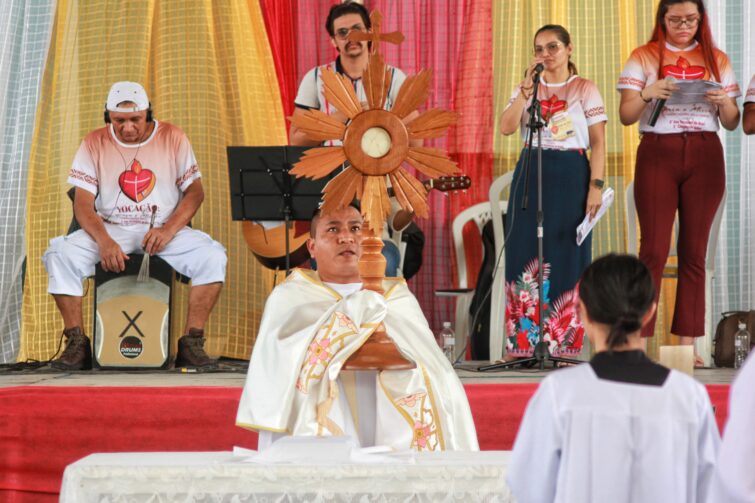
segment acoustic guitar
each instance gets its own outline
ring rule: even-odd
[[[285,269],[285,253],[286,233],[284,221],[280,225],[266,228],[261,224],[251,221],[244,221],[242,227],[244,237],[253,254],[263,266],[272,269]],[[297,267],[303,264],[310,256],[305,244],[309,237],[310,221],[294,220],[288,232],[289,240],[289,261],[291,267]],[[447,192],[468,189],[472,183],[468,176],[453,176],[427,180],[422,183],[426,189]],[[389,188],[389,196],[393,197],[393,191]]]

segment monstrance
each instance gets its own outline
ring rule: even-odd
[[[374,10],[370,16],[372,27],[370,32],[350,32],[349,40],[372,42],[368,65],[363,75],[363,83],[367,100],[366,109],[362,106],[349,79],[326,67],[322,72],[325,98],[349,118],[345,124],[318,110],[310,110],[290,118],[291,122],[314,141],[341,140],[343,147],[317,147],[308,150],[290,172],[298,177],[323,178],[348,160],[349,166],[328,183],[323,190],[323,212],[329,212],[348,206],[355,198],[361,201],[361,211],[366,225],[359,264],[359,271],[364,287],[382,294],[385,262],[381,252],[383,245],[381,238],[385,221],[391,210],[386,179],[390,182],[398,202],[403,209],[420,217],[428,217],[427,188],[401,165],[405,162],[431,178],[450,175],[458,171],[457,165],[441,149],[411,146],[411,141],[441,137],[456,118],[456,113],[434,108],[418,115],[413,113],[428,97],[432,72],[425,69],[405,80],[390,111],[384,109],[391,83],[391,72],[386,66],[378,47],[381,41],[399,44],[404,38],[400,32],[380,33],[382,15]],[[399,369],[414,368],[414,363],[405,359],[381,326],[346,362],[343,369]]]

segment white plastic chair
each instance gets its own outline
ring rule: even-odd
[[[496,265],[494,269],[494,279],[492,287],[489,344],[491,362],[503,357],[505,334],[505,309],[506,297],[504,292],[505,276],[505,260],[503,219],[495,218],[493,224]],[[489,197],[492,214],[506,214],[508,201],[502,199],[503,191],[512,184],[513,171],[509,171],[492,182],[489,192]]]
[[[473,221],[477,227],[480,235],[485,224],[492,218],[490,202],[480,202],[464,210],[455,217],[452,224],[452,236],[456,260],[458,284],[458,288],[447,290],[436,290],[435,295],[441,297],[456,297],[456,302],[454,328],[456,337],[456,347],[460,348],[465,346],[469,334],[471,321],[469,315],[470,304],[475,290],[469,287],[467,273],[467,265],[463,237],[463,229],[468,222]]]
[[[713,290],[712,285],[715,274],[715,261],[718,245],[718,238],[727,194],[724,192],[710,229],[705,264],[705,335],[695,339],[695,348],[697,352],[703,359],[705,366],[711,366],[712,340],[713,336],[712,323],[713,317],[712,308]],[[633,186],[633,181],[628,184],[626,191],[625,212],[627,227],[627,251],[631,254],[638,255],[637,217]],[[678,265],[667,263],[663,271],[663,278],[678,278]],[[674,225],[674,237],[671,244],[669,256],[677,256],[676,242],[679,226],[677,214]]]

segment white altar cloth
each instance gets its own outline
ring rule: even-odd
[[[505,481],[510,451],[483,451],[477,452],[447,451],[415,454],[416,463],[410,464],[285,464],[266,464],[246,463],[229,452],[110,453],[92,454],[73,463],[65,469],[60,496],[61,503],[180,502],[326,502],[420,501],[471,502],[509,502],[513,500]]]

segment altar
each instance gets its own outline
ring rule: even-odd
[[[268,464],[248,462],[230,452],[99,453],[86,456],[65,468],[60,496],[60,503],[111,502],[259,502],[330,501],[349,502],[390,501],[395,502],[412,501],[513,502],[505,480],[510,451],[447,452],[421,453],[398,457],[395,463],[386,462],[383,455],[380,462],[336,463],[284,463]]]

